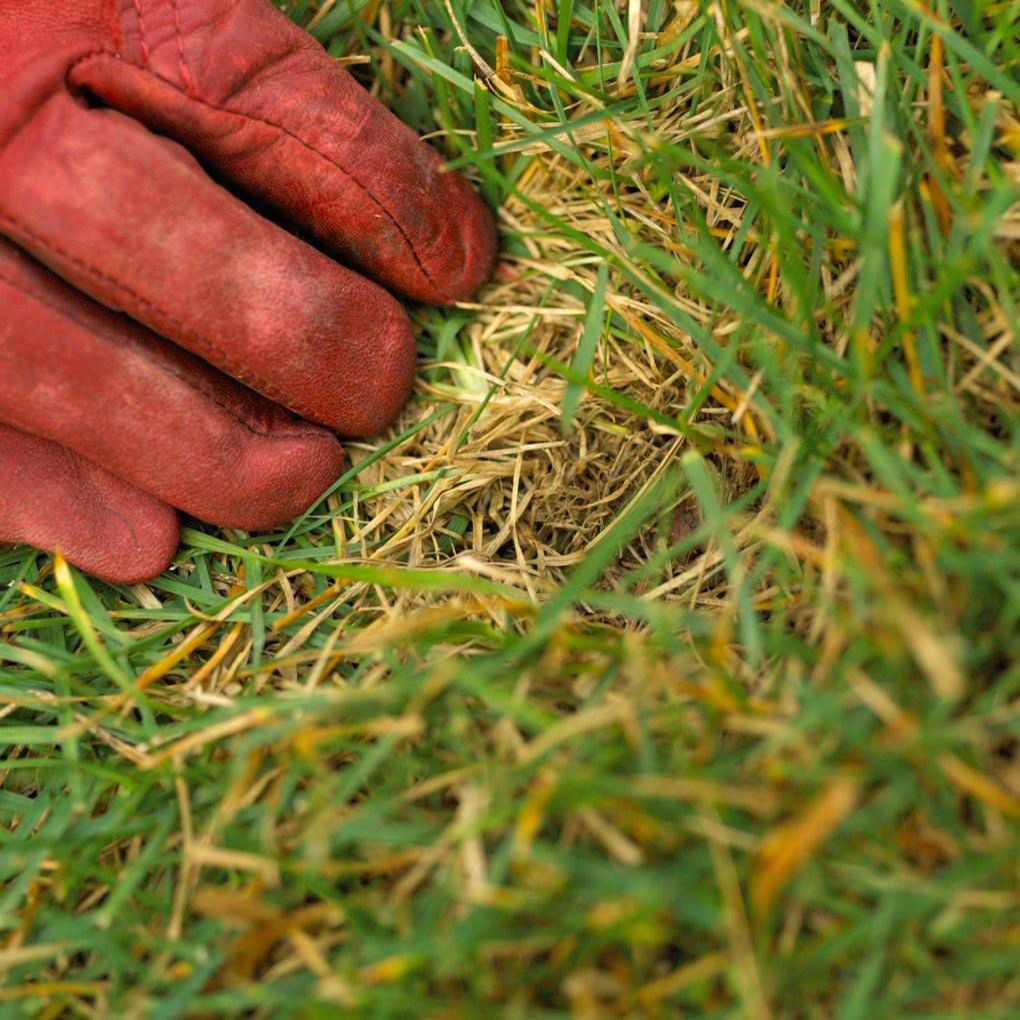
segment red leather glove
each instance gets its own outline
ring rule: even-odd
[[[492,216],[462,177],[440,173],[440,157],[358,86],[317,44],[264,0],[0,0],[0,424],[0,539],[55,549],[96,575],[125,583],[159,573],[171,558],[178,532],[172,505],[217,525],[259,529],[280,524],[308,506],[339,474],[342,452],[333,434],[364,437],[388,426],[410,393],[416,354],[407,316],[390,292],[441,305],[467,297],[489,276],[496,253]]]

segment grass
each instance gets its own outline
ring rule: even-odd
[[[715,2],[295,0],[288,9],[499,205],[505,255],[496,279],[470,307],[414,310],[424,362],[416,398],[396,430],[377,444],[351,444],[349,474],[296,524],[273,534],[220,533],[192,523],[173,571],[145,587],[107,588],[26,549],[0,550],[0,1015],[15,1017],[569,1017],[1010,1018],[1020,1015],[1020,364],[1017,345],[1020,244],[1020,5],[1014,0]]]

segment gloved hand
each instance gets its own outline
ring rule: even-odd
[[[343,452],[333,434],[364,437],[386,427],[403,406],[411,387],[416,354],[407,316],[390,292],[441,305],[467,297],[489,276],[496,252],[492,216],[462,177],[440,173],[441,158],[372,98],[309,37],[262,0],[0,0],[0,424],[0,539],[55,549],[97,576],[125,583],[154,575],[167,565],[177,542],[175,506],[216,525],[260,529],[280,524],[303,509],[338,476]]]

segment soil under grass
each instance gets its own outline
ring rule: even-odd
[[[350,472],[292,527],[260,536],[190,526],[172,572],[145,587],[108,588],[23,547],[0,552],[0,1017],[670,1018],[1014,1018],[1020,1013],[1020,214],[1020,8],[1014,0],[720,2],[572,0],[298,0],[282,6],[471,177],[499,210],[504,255],[495,280],[469,306],[414,310],[423,362],[415,400],[389,437],[349,447]]]

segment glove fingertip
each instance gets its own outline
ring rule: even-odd
[[[24,543],[48,552],[60,551],[68,562],[95,577],[118,584],[131,584],[160,575],[172,561],[179,539],[178,515],[170,506],[54,442],[0,424],[0,477],[5,482],[0,490],[0,540]]]
[[[105,518],[96,543],[75,551],[62,551],[67,559],[86,572],[112,584],[131,585],[154,579],[166,571],[172,562],[179,543],[179,521],[175,510],[155,500],[144,500],[132,508],[132,519],[128,520],[111,515]]]

